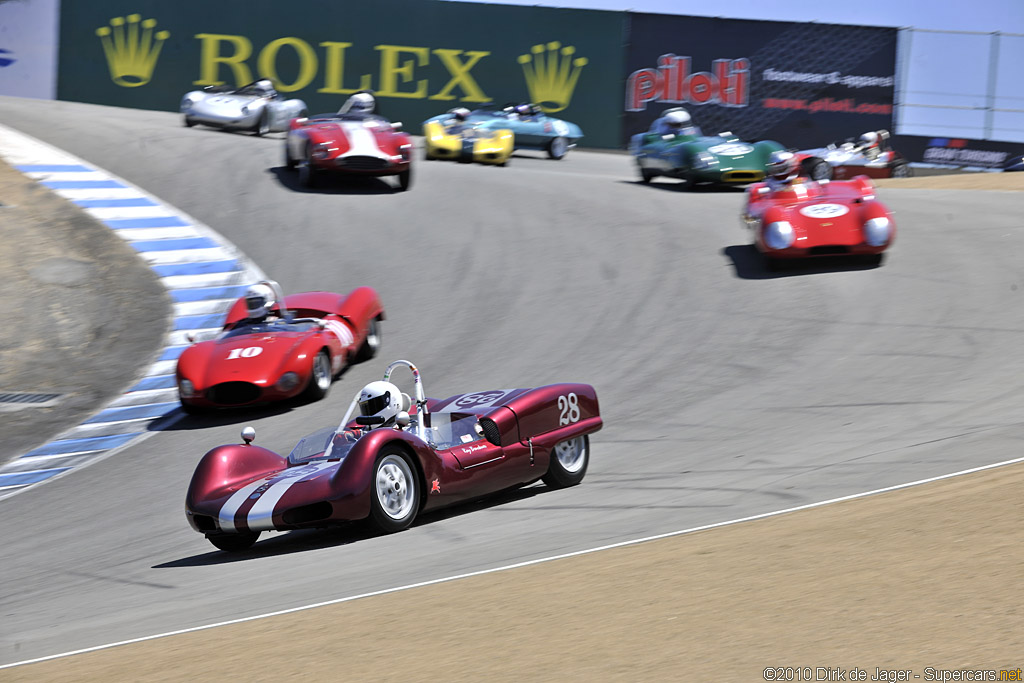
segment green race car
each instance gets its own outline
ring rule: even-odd
[[[751,143],[742,141],[732,133],[724,132],[716,136],[703,136],[698,127],[691,125],[674,128],[664,125],[663,121],[670,112],[655,121],[648,132],[635,135],[631,138],[630,150],[636,160],[642,182],[647,183],[658,175],[685,179],[689,190],[699,184],[736,185],[753,183],[764,179],[766,165],[772,152],[786,149],[780,143],[768,140]]]

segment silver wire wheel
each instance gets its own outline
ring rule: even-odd
[[[321,350],[314,358],[312,365],[309,382],[304,393],[306,398],[312,401],[319,400],[326,396],[330,388],[332,381],[331,363],[329,355],[326,350]]]

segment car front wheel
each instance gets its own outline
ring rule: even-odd
[[[402,448],[393,444],[385,446],[377,456],[372,474],[371,491],[371,508],[370,521],[378,529],[386,533],[391,533],[403,530],[412,524],[419,507],[419,488],[414,469]]]
[[[552,159],[559,160],[565,157],[569,149],[567,139],[564,137],[555,137],[549,142],[547,149],[548,156]]]
[[[218,549],[228,552],[241,552],[253,546],[260,536],[260,532],[243,532],[239,533],[225,533],[207,534],[206,538]]]
[[[324,398],[327,394],[330,388],[332,380],[331,363],[329,355],[326,350],[321,350],[315,357],[313,361],[309,381],[304,392],[304,397],[310,401],[316,401]]]

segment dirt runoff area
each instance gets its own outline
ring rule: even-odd
[[[1024,464],[1015,464],[910,488],[705,531],[199,632],[169,637],[3,670],[3,681],[321,681],[595,681],[1020,680],[1024,660],[1024,591],[1020,590],[1024,541]],[[980,174],[884,181],[886,186],[1024,190],[1024,174]]]

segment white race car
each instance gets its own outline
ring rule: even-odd
[[[227,129],[251,131],[260,136],[270,132],[287,131],[290,120],[307,116],[308,108],[301,99],[284,99],[269,80],[262,79],[239,88],[227,86],[212,86],[185,94],[181,103],[181,112],[184,117],[184,125],[188,127],[198,124]]]

